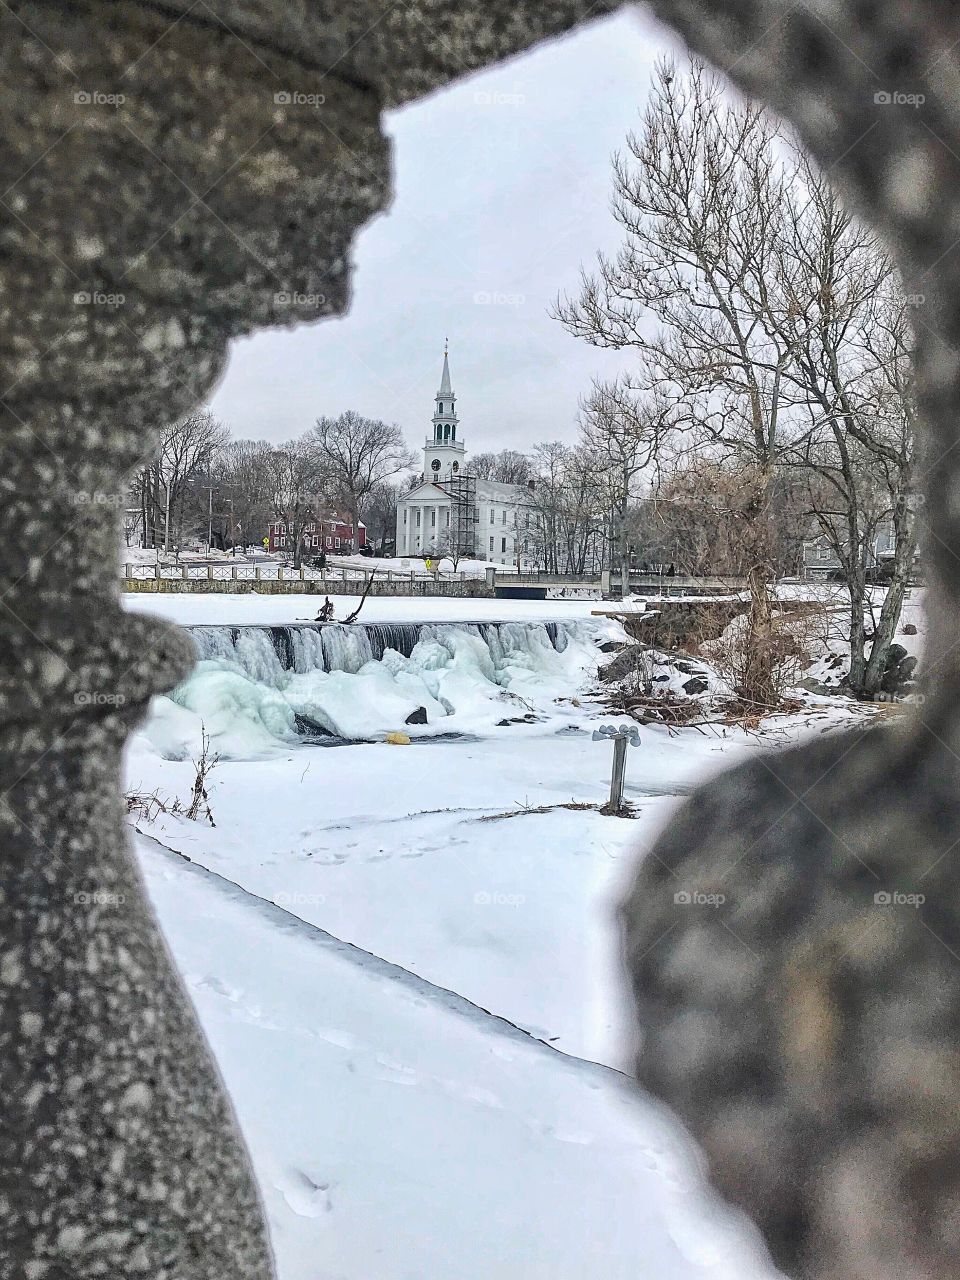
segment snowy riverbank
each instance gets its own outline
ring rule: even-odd
[[[272,734],[267,758],[221,759],[207,779],[215,827],[162,813],[141,822],[137,848],[151,895],[236,1107],[264,1194],[281,1280],[410,1280],[514,1280],[772,1280],[751,1228],[708,1198],[693,1149],[675,1122],[625,1085],[632,1034],[613,913],[631,869],[685,793],[705,777],[757,749],[770,751],[866,714],[848,702],[812,698],[808,712],[770,720],[761,738],[730,726],[675,732],[647,725],[628,755],[626,794],[634,819],[605,816],[611,746],[590,736],[610,715],[595,698],[598,641],[618,627],[577,604],[486,601],[372,601],[366,643],[381,645],[427,603],[426,630],[396,632],[394,656],[357,666],[364,654],[280,629],[307,613],[289,598],[169,596],[134,600],[186,624],[205,626],[209,668],[194,675],[193,694],[155,701],[153,718],[132,741],[126,757],[127,788],[186,800],[194,780],[190,734],[178,743],[169,728],[179,714],[212,731],[240,720],[251,683],[292,705],[297,681],[311,682],[318,706],[331,679],[346,712],[371,719],[406,681],[435,682],[435,723],[410,728],[428,736],[406,747],[375,743],[330,748]],[[497,609],[469,630],[450,628],[451,606]],[[455,742],[429,739],[445,722],[466,733]],[[503,710],[521,696],[532,709],[527,719]]]

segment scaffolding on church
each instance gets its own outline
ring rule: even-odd
[[[451,498],[452,511],[451,516],[451,531],[454,548],[458,558],[476,558],[476,528],[479,518],[479,513],[476,501],[476,481],[474,476],[466,473],[460,473],[451,477],[444,485]]]

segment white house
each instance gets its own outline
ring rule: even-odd
[[[396,549],[399,556],[459,555],[527,569],[535,567],[537,517],[532,499],[533,481],[523,486],[479,479],[470,473],[450,376],[448,354],[445,347],[441,384],[437,394],[430,435],[425,439],[423,471],[420,482],[398,503]]]

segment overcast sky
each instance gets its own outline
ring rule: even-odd
[[[394,144],[395,199],[391,209],[368,226],[355,242],[354,301],[348,316],[291,331],[267,331],[234,343],[228,370],[210,405],[237,437],[261,437],[277,442],[306,431],[318,416],[350,409],[400,423],[411,446],[423,446],[441,373],[444,336],[449,335],[451,372],[468,453],[505,448],[528,449],[540,439],[574,439],[578,397],[588,389],[592,375],[612,375],[628,357],[595,349],[569,335],[546,312],[557,291],[576,289],[579,267],[620,242],[609,208],[611,156],[638,123],[657,56],[677,50],[667,33],[646,17],[624,12],[504,65],[470,78],[385,119]]]

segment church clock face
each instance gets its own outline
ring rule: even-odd
[[[434,472],[439,472],[441,465],[440,461],[438,459],[434,459],[431,464],[431,467]]]

